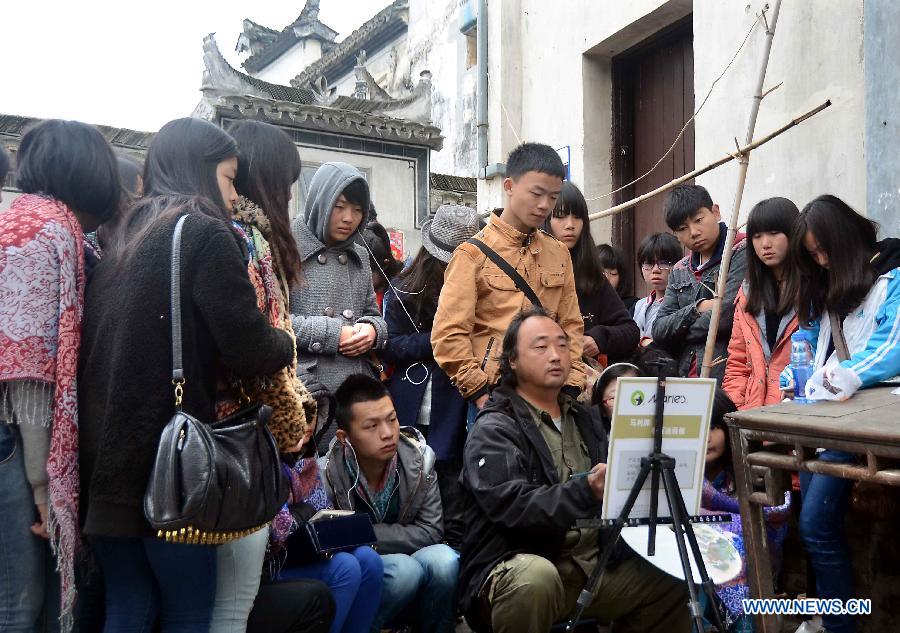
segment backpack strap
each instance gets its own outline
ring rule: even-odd
[[[532,305],[538,308],[543,308],[542,304],[534,291],[525,279],[502,257],[495,251],[480,240],[473,238],[466,241],[478,248],[513,281],[517,289],[522,292]]]

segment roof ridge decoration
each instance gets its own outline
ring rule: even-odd
[[[249,72],[259,72],[292,47],[296,42],[309,38],[317,39],[322,42],[323,50],[331,50],[335,45],[336,31],[319,20],[319,10],[320,0],[307,0],[298,17],[280,31],[262,26],[248,19],[243,21],[243,30],[236,45],[236,52],[250,51],[250,55],[241,65]]]
[[[222,96],[216,104],[224,109],[233,111],[237,117],[266,121],[278,125],[284,125],[344,134],[348,134],[423,145],[437,151],[441,149],[444,140],[440,129],[432,125],[394,117],[384,113],[346,110],[315,104],[307,104],[248,96]]]
[[[315,81],[322,76],[334,65],[344,60],[350,55],[354,55],[357,50],[364,47],[365,42],[398,19],[408,22],[408,14],[409,4],[408,0],[395,0],[369,20],[364,23],[340,42],[336,44],[333,49],[311,64],[294,78],[290,82],[293,87],[304,86]]]
[[[431,119],[431,72],[422,70],[419,81],[409,96],[401,99],[363,99],[336,95],[323,77],[313,89],[277,85],[254,78],[233,68],[221,54],[213,34],[209,34],[203,41],[203,55],[205,67],[201,89],[204,96],[193,115],[213,120],[217,108],[224,107],[235,109],[244,117],[251,116],[307,127],[311,121],[317,128],[356,133],[372,137],[408,141],[413,140],[437,150],[441,147],[443,140],[440,129],[433,125]]]

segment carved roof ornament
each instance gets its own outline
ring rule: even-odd
[[[315,96],[316,103],[323,105],[329,105],[336,97],[336,88],[329,86],[326,77],[319,77],[315,83],[308,84]]]
[[[438,149],[442,142],[439,128],[434,127],[431,122],[431,95],[430,72],[424,70],[420,75],[420,80],[408,97],[395,99],[380,89],[363,66],[369,99],[339,96],[323,75],[303,87],[273,84],[245,74],[232,67],[222,55],[217,45],[214,34],[210,34],[203,40],[203,56],[205,68],[201,88],[203,98],[193,114],[211,120],[224,104],[240,104],[240,111],[246,114],[250,108],[259,116],[273,120],[284,119],[294,126],[312,121],[328,120],[330,130],[352,129],[352,133],[379,138],[413,141]]]

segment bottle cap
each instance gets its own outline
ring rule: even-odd
[[[809,336],[807,331],[801,329],[792,334],[791,339],[793,342],[810,341]]]

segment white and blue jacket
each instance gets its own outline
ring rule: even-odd
[[[880,275],[861,304],[844,319],[842,326],[850,356],[849,360],[840,363],[835,350],[830,354],[832,331],[827,311],[809,327],[801,328],[813,333],[814,369],[829,368],[839,365],[853,373],[859,381],[861,387],[867,387],[900,374],[900,268],[895,268]],[[780,379],[781,386],[786,387],[792,383],[791,368],[789,364],[782,373]]]

